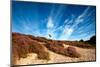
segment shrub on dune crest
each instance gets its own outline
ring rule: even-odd
[[[56,53],[61,54],[65,56],[67,56],[76,58],[80,57],[80,54],[79,54],[74,46],[70,46],[66,48],[65,49],[63,45],[62,44],[64,43],[59,43],[55,41],[51,41],[53,42],[49,42],[46,46],[48,49]]]
[[[59,54],[63,54],[64,56],[64,46],[61,45],[63,44],[60,44],[55,41],[51,42],[48,42],[46,45],[47,48],[52,51]]]
[[[37,53],[38,55],[39,60],[40,59],[44,59],[48,60],[49,58],[49,53],[45,51],[45,46],[40,44],[37,42],[33,41],[31,45],[30,46],[29,50],[31,51],[29,52]]]
[[[69,56],[70,57],[76,57],[76,58],[80,57],[80,55],[77,51],[75,47],[71,46],[70,46],[66,48],[65,49],[65,54]]]
[[[25,35],[19,34],[14,33],[12,39],[12,49],[13,53],[12,51],[13,57],[12,62],[14,62],[19,59],[22,58],[26,58],[28,55],[28,53],[36,53],[39,59],[43,59],[48,60],[49,58],[49,53],[45,51],[44,47],[45,48],[46,47],[42,44],[38,43],[38,41],[34,40],[33,40]],[[17,60],[17,58],[18,58],[18,59]]]

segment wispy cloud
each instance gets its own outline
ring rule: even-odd
[[[59,23],[63,15],[63,12],[65,10],[66,7],[64,5],[61,5],[56,10],[55,6],[53,5],[53,8],[52,8],[50,15],[48,16],[48,22],[47,22],[47,34],[46,34],[49,39],[49,36],[48,36],[49,34],[52,35],[52,39],[56,39],[55,37],[56,37],[57,34],[53,32],[60,30],[62,28],[62,26],[59,27],[57,27],[59,22]],[[57,20],[57,22],[54,21]],[[55,11],[56,11],[56,14]],[[62,13],[62,14],[61,13]],[[57,27],[57,28],[56,27]]]
[[[39,3],[32,4],[34,3],[24,3],[20,2],[22,3],[17,2],[17,3],[14,2],[13,7],[13,32],[16,32],[34,35],[36,36],[40,36],[50,38],[49,35],[50,34],[52,36],[51,39],[58,39],[62,40],[77,39],[84,38],[85,36],[89,37],[87,36],[91,35],[95,33],[95,10],[93,6],[93,9],[90,5],[90,7],[82,6],[79,7],[70,5],[61,5],[63,4],[59,5],[51,4],[51,6],[47,4],[45,5],[46,4],[42,4],[36,5]],[[21,5],[24,5],[28,8],[25,8],[18,6]],[[31,6],[35,6],[35,8],[33,7]],[[19,4],[19,5],[18,5],[15,4]],[[93,33],[92,31],[93,29]],[[41,6],[43,7],[40,7]]]
[[[54,26],[53,21],[51,17],[49,17],[47,24],[47,28],[53,28]]]
[[[69,39],[73,32],[74,32],[75,28],[79,23],[83,22],[90,8],[91,7],[87,7],[82,14],[80,14],[76,19],[73,14],[73,18],[72,19],[68,21],[68,19],[65,20],[66,23],[67,21],[67,24],[64,26],[62,36],[63,34],[63,38],[61,35],[60,39],[64,38],[62,39],[66,38],[64,39]],[[68,23],[72,23],[74,23],[69,27],[68,27]]]
[[[66,19],[64,22],[65,24],[68,23],[69,19]]]
[[[87,16],[88,12],[90,8],[91,7],[87,7],[82,14],[79,15],[75,20],[75,25],[74,23],[73,27],[78,25],[80,23],[84,21],[86,16]]]
[[[74,29],[70,28],[66,28],[65,30],[64,28],[64,34],[70,36],[68,35],[72,35],[70,34],[72,33]],[[66,34],[66,33],[67,33],[68,34]]]

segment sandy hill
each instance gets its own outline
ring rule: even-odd
[[[30,35],[21,34],[19,33],[13,32],[12,35],[12,64],[15,65],[20,65],[35,64],[39,64],[54,63],[68,62],[72,62],[87,61],[94,61],[96,60],[95,56],[96,58],[95,53],[95,47],[88,43],[76,41],[63,41],[53,40],[47,39],[43,37],[37,37]]]

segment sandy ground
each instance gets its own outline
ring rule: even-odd
[[[21,58],[19,61],[18,59],[16,65],[21,65],[34,64],[41,64],[54,63],[68,62],[73,62],[86,61],[95,61],[96,60],[95,56],[96,57],[95,53],[95,49],[87,49],[83,48],[75,47],[77,50],[79,54],[80,52],[81,56],[82,57],[77,58],[73,58],[65,56],[58,54],[46,49],[45,47],[45,49],[49,52],[50,56],[50,60],[49,61],[45,60],[40,60],[37,58],[37,54],[33,53],[27,55],[29,56],[26,58]],[[64,45],[63,43],[64,47],[68,47],[70,45]]]

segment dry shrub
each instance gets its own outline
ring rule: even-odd
[[[93,46],[91,46],[91,45],[84,42],[74,41],[68,41],[64,43],[67,45],[75,46],[79,47],[84,48],[93,48]]]
[[[46,47],[50,50],[59,54],[65,55],[64,52],[64,46],[61,44],[55,41],[51,41],[53,42],[48,42],[46,45]]]
[[[15,61],[19,59],[19,55],[17,49],[16,45],[15,47],[14,45],[12,48],[12,61],[11,61],[13,64],[17,62]]]
[[[40,59],[44,59],[48,60],[49,58],[49,53],[44,50],[44,47],[46,47],[42,44],[38,43],[38,41],[33,40],[26,35],[19,34],[15,33],[11,34],[13,35],[12,38],[12,58],[13,56],[12,62],[14,62],[15,63],[17,59],[24,58],[26,58],[28,53],[37,53],[38,55],[39,60]]]
[[[50,60],[49,55],[49,53],[48,52],[44,52],[44,50],[42,53],[42,51],[38,53],[38,57],[39,59],[43,59]]]
[[[71,57],[76,57],[76,58],[80,57],[80,54],[77,52],[75,47],[69,46],[68,48],[64,48],[64,47],[61,42],[53,41],[51,42],[46,45],[48,49],[56,53],[60,54]]]
[[[91,48],[94,47],[89,44],[87,44],[83,42],[78,42],[77,41],[76,46],[84,48]]]
[[[37,37],[30,35],[26,35],[33,40],[35,40],[39,42],[47,42],[47,39],[44,37]]]
[[[77,51],[75,47],[70,46],[66,48],[65,49],[65,54],[70,57],[76,57],[76,58],[80,57],[80,55]]]
[[[48,60],[49,58],[49,53],[45,51],[45,46],[38,43],[39,42],[33,41],[31,45],[30,46],[30,50],[29,48],[30,52],[33,52],[38,54],[38,56],[39,59],[44,59]]]
[[[16,63],[16,60],[20,60],[20,58],[26,58],[27,56],[28,51],[26,46],[22,45],[18,46],[20,45],[13,45],[12,48],[12,63]]]

